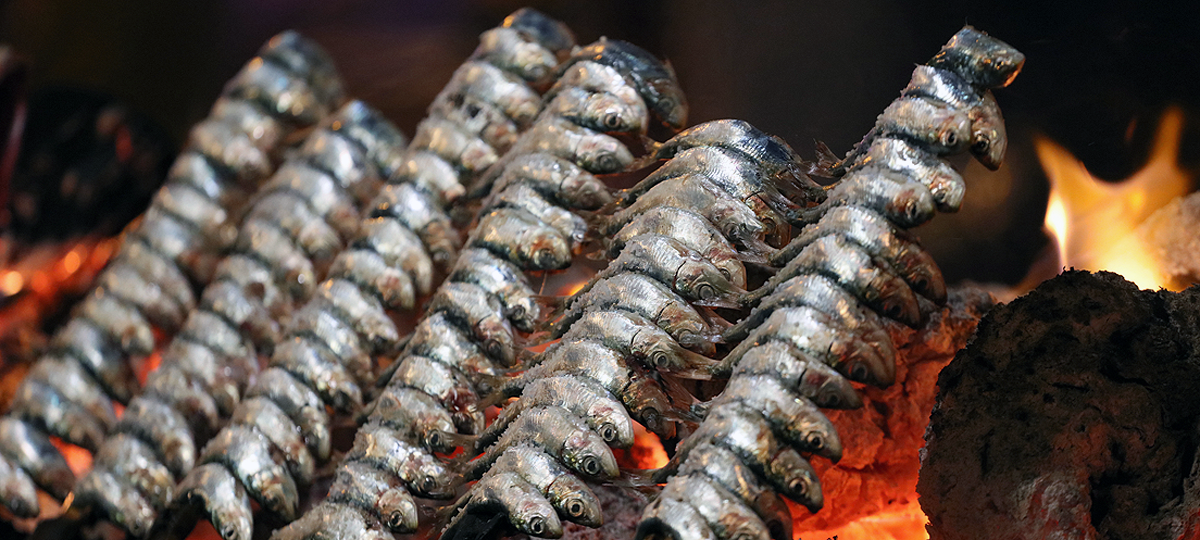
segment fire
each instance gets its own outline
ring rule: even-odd
[[[1168,287],[1171,283],[1161,270],[1161,265],[1150,247],[1136,232],[1152,213],[1191,190],[1191,178],[1177,165],[1183,122],[1182,111],[1172,107],[1163,115],[1148,163],[1131,177],[1120,183],[1108,183],[1093,177],[1081,162],[1060,146],[1044,138],[1038,138],[1035,142],[1040,161],[1052,186],[1044,224],[1056,242],[1060,265],[1093,271],[1106,270],[1118,273],[1143,288]]]

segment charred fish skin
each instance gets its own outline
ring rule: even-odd
[[[337,410],[349,410],[361,404],[361,389],[335,354],[362,350],[363,345],[335,336],[334,321],[314,321],[312,312],[299,311],[300,320],[316,339],[282,338],[273,313],[289,312],[305,299],[317,274],[307,273],[308,287],[295,287],[299,273],[284,270],[302,265],[315,269],[314,260],[341,249],[350,231],[335,231],[336,205],[317,203],[298,195],[295,181],[274,179],[250,207],[241,235],[249,237],[270,230],[278,247],[268,248],[254,242],[237,242],[242,248],[229,267],[218,265],[217,279],[206,288],[196,312],[189,315],[182,340],[191,345],[166,347],[159,369],[149,376],[145,392],[130,402],[121,421],[114,427],[111,445],[123,445],[129,437],[153,449],[159,458],[137,465],[130,463],[137,455],[108,450],[109,442],[100,447],[90,473],[81,480],[75,492],[79,501],[110,513],[105,517],[132,532],[145,532],[172,499],[173,481],[191,470],[195,461],[225,464],[248,489],[248,494],[269,510],[295,513],[297,494],[290,475],[298,470],[311,476],[311,455],[291,438],[275,429],[293,423],[273,401],[251,398],[254,410],[274,417],[281,425],[260,424],[245,416],[244,408],[220,407],[210,396],[231,381],[233,401],[243,394],[248,377],[231,380],[221,375],[220,362],[235,356],[249,359],[249,369],[256,369],[255,351],[271,348],[271,366],[285,365],[294,379],[311,387]],[[373,157],[387,156],[394,152],[378,148],[382,141],[403,142],[377,112],[354,100],[337,111],[297,149],[280,175],[304,168],[327,187],[310,192],[343,200],[353,207],[366,201],[372,185],[377,189],[380,176]],[[150,493],[136,483],[138,476],[120,472],[148,470],[165,466],[171,473],[172,486]],[[307,250],[299,227],[314,228],[318,222],[328,228],[330,244]],[[285,197],[315,221],[293,222],[269,209]],[[196,347],[205,348],[215,361],[206,373],[195,370]],[[132,512],[124,499],[112,499],[113,494],[136,492],[148,502]],[[232,413],[236,420],[200,453],[198,448]],[[291,459],[287,470],[272,462],[267,448],[280,450]],[[248,264],[264,283],[233,277]],[[253,289],[281,291],[268,305],[266,296]],[[339,304],[341,312],[362,311],[362,306]],[[344,294],[337,297],[345,303],[356,298]]]
[[[918,67],[903,94],[879,118],[875,127],[833,172],[844,176],[821,205],[801,212],[808,224],[792,242],[769,258],[781,270],[745,300],[758,308],[724,334],[727,340],[742,342],[714,369],[733,373],[724,392],[696,409],[708,414],[691,436],[681,442],[671,463],[657,476],[668,483],[659,499],[645,510],[636,538],[669,537],[679,540],[742,537],[791,537],[790,531],[743,518],[748,507],[765,524],[790,522],[790,516],[776,505],[760,504],[764,493],[777,492],[817,512],[824,502],[816,474],[799,452],[810,452],[836,460],[843,449],[817,407],[852,408],[862,404],[847,378],[885,387],[894,377],[894,348],[880,324],[887,319],[916,324],[923,315],[912,297],[914,291],[936,302],[944,298],[944,282],[931,259],[905,230],[925,222],[937,211],[955,211],[960,206],[964,187],[960,176],[940,158],[969,150],[985,167],[998,168],[1006,144],[1002,121],[989,89],[1007,85],[1020,69],[1025,57],[1009,46],[967,26],[924,66]],[[723,492],[704,485],[706,481],[723,487]]]
[[[114,424],[106,407],[96,407],[97,391],[126,405],[139,390],[129,360],[139,361],[155,347],[155,331],[168,338],[188,326],[184,317],[197,306],[193,288],[211,281],[216,263],[231,246],[249,197],[272,172],[288,134],[309,129],[343,99],[336,73],[321,49],[297,34],[276,36],[229,82],[207,119],[192,129],[186,146],[144,216],[125,231],[121,249],[97,281],[99,287],[77,307],[69,323],[56,333],[47,363],[78,365],[82,370],[70,368],[66,380],[49,371],[34,369],[27,390],[32,393],[9,414],[26,420],[32,428],[95,451]],[[5,464],[18,486],[13,493],[26,493],[34,487],[22,478],[45,478],[39,471],[14,472],[20,464],[10,461]],[[37,513],[39,507],[19,497],[4,500],[19,517]]]
[[[270,365],[244,393],[249,398],[233,410],[235,421],[220,432],[202,453],[206,462],[226,468],[251,499],[279,520],[293,521],[298,507],[292,491],[310,481],[313,467],[330,459],[331,415],[356,415],[376,375],[372,357],[396,351],[401,337],[387,311],[412,309],[419,298],[432,292],[436,273],[450,270],[462,245],[447,213],[447,205],[464,194],[463,185],[495,160],[496,152],[481,136],[504,126],[526,124],[538,110],[529,108],[538,98],[521,77],[475,58],[461,69],[435,103],[407,150],[377,150],[364,160],[389,178],[378,190],[360,189],[345,203],[326,196],[322,204],[344,218],[332,225],[347,234],[341,250],[332,256],[323,282],[311,281],[312,297],[281,322]],[[327,507],[353,506],[355,513],[370,522],[406,526],[416,520],[409,492],[427,497],[438,492],[421,490],[422,483],[354,482],[344,475],[337,496],[321,505],[321,516],[350,519],[350,515]],[[458,297],[440,300],[439,317],[473,323],[470,335],[500,336],[511,332],[502,314],[488,316],[487,309],[455,309]],[[559,37],[553,25],[526,10],[509,20],[530,30],[518,41],[501,42],[527,49],[529,44]],[[159,519],[180,529],[193,514],[187,513],[189,499],[207,487],[184,476],[184,481],[198,487],[173,499]],[[421,379],[422,387],[432,392],[452,392],[453,369],[471,367],[460,364]],[[437,443],[431,428],[446,429],[439,416],[408,416],[424,423],[412,429],[398,429],[396,433],[419,433]],[[339,126],[344,132],[371,136],[374,142],[395,140],[395,129],[379,130],[382,120],[360,130]],[[495,126],[471,113],[472,103],[484,103],[502,112],[503,118],[492,116]],[[218,531],[227,537],[249,537],[252,519]],[[270,414],[288,429],[276,430],[257,421],[248,409]],[[544,55],[509,55],[490,46],[485,53],[538,63]],[[443,363],[453,352],[431,345],[422,351]],[[397,462],[358,462],[355,468],[374,467],[386,471]],[[366,508],[366,493],[387,484],[391,487],[373,494],[381,504]],[[404,377],[433,374],[413,369],[396,374]],[[337,170],[350,164],[336,161],[320,169]],[[448,471],[427,474],[433,479],[450,478]],[[293,182],[286,187],[303,192],[307,184]],[[418,399],[406,394],[403,403],[421,403]],[[395,407],[373,407],[374,411],[395,411]],[[552,58],[563,51],[546,49]],[[249,505],[238,511],[251,516]],[[482,351],[471,358],[484,359]],[[412,344],[428,342],[413,338]]]

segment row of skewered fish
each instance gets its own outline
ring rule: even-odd
[[[481,45],[436,99],[409,146],[389,168],[388,182],[356,220],[357,232],[335,258],[327,275],[312,298],[284,326],[268,366],[251,385],[229,422],[202,450],[198,466],[186,473],[158,523],[159,530],[168,535],[185,534],[202,515],[226,538],[251,538],[254,519],[251,501],[255,501],[273,523],[297,519],[300,489],[313,481],[316,467],[329,460],[333,421],[358,412],[375,379],[374,356],[394,354],[401,337],[389,314],[413,309],[416,299],[430,295],[436,274],[452,272],[446,265],[463,259],[459,236],[447,212],[449,204],[463,195],[471,178],[491,166],[530,124],[541,105],[533,85],[539,84],[574,40],[562,26],[533,11],[519,11],[502,25],[484,34]],[[373,501],[392,511],[404,502],[393,497]],[[435,294],[430,305],[447,300]]]
[[[75,308],[69,321],[53,337],[49,353],[37,361],[20,386],[7,414],[0,421],[0,494],[6,510],[19,517],[33,517],[40,511],[35,486],[62,500],[74,487],[74,477],[61,454],[50,442],[50,435],[95,452],[108,432],[119,425],[114,403],[127,404],[139,391],[134,369],[156,348],[156,335],[169,336],[179,332],[200,337],[214,332],[213,321],[187,317],[198,303],[192,286],[208,282],[220,257],[238,240],[236,226],[245,210],[245,201],[273,171],[282,148],[293,135],[311,127],[341,100],[341,86],[326,55],[295,33],[284,33],[271,40],[229,83],[208,117],[190,132],[189,141],[144,216],[125,231],[120,252],[99,277],[96,288]],[[126,410],[121,422],[130,422],[140,411]]]
[[[324,156],[342,159],[316,168],[330,187],[305,179],[270,181],[233,244],[257,271],[221,271],[186,321],[211,313],[227,332],[182,332],[149,382],[105,441],[93,471],[77,486],[78,496],[136,535],[144,534],[161,511],[160,533],[183,534],[203,514],[225,538],[251,538],[253,500],[277,522],[297,519],[300,490],[330,456],[331,415],[357,414],[373,393],[352,448],[338,467],[328,497],[275,536],[282,538],[380,536],[418,529],[420,499],[452,499],[466,481],[477,480],[455,504],[447,537],[466,537],[470,516],[505,514],[516,529],[538,536],[561,536],[561,519],[596,527],[604,518],[586,482],[614,480],[622,474],[610,449],[632,445],[634,419],[662,437],[688,434],[670,464],[653,478],[667,486],[646,512],[639,536],[790,538],[790,515],[775,491],[815,510],[821,506],[820,487],[804,455],[839,458],[841,442],[817,407],[853,407],[860,403],[847,379],[884,386],[894,378],[894,350],[886,331],[889,319],[915,325],[946,296],[938,268],[906,230],[962,203],[963,181],[940,157],[968,150],[994,168],[1004,154],[1003,122],[988,89],[1011,82],[1024,59],[1007,45],[965,28],[927,65],[918,67],[910,85],[846,159],[820,168],[805,163],[784,143],[736,120],[704,123],[659,144],[641,140],[653,122],[676,130],[684,125],[686,104],[670,69],[632,44],[608,40],[575,49],[569,30],[532,10],[522,10],[482,36],[480,47],[435,101],[406,152],[400,134],[362,105],[353,103],[313,133],[295,160],[312,165]],[[537,297],[525,272],[563,270],[596,237],[611,263],[571,299],[553,303]],[[410,310],[432,290],[439,269],[449,277],[430,299],[415,332],[402,340],[388,314]],[[463,195],[484,201],[474,227],[462,243],[446,212]],[[624,172],[656,160],[669,160],[632,188],[612,194],[598,175]],[[676,379],[731,377],[727,390],[709,403],[697,403]],[[748,293],[745,262],[780,268],[768,283]],[[750,315],[731,327],[709,308],[752,308]],[[530,334],[560,340],[535,357],[522,350]],[[842,179],[826,193],[804,174],[813,168]],[[484,409],[515,396],[491,425],[484,423]],[[284,232],[292,251],[261,248]],[[271,356],[268,367],[259,373],[254,351]],[[372,358],[383,355],[392,365],[380,374]],[[323,194],[336,204],[313,207]],[[462,446],[466,457],[444,457]],[[790,244],[791,226],[804,227]]]
[[[1006,44],[968,27],[959,32],[926,65],[918,66],[903,94],[880,115],[874,128],[832,171],[842,177],[825,202],[804,213],[808,222],[795,240],[769,258],[773,266],[782,266],[769,281],[744,298],[752,313],[724,333],[727,341],[738,345],[713,368],[714,375],[731,376],[723,393],[701,407],[706,416],[695,432],[679,444],[669,464],[654,474],[656,480],[667,484],[645,511],[636,537],[683,540],[792,538],[790,510],[773,498],[777,492],[816,511],[822,504],[821,492],[804,452],[839,460],[842,448],[835,431],[816,407],[858,406],[862,404],[843,378],[885,387],[894,382],[896,354],[885,327],[887,320],[916,326],[946,297],[945,285],[935,264],[905,230],[927,221],[936,210],[957,211],[965,191],[961,177],[941,158],[968,151],[993,170],[1003,159],[1006,143],[1003,121],[989,89],[1008,85],[1021,69],[1025,57]]]

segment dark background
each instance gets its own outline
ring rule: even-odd
[[[673,62],[692,104],[691,122],[736,116],[783,137],[807,157],[818,137],[841,154],[860,138],[907,81],[913,65],[924,61],[966,22],[1011,43],[1029,56],[1025,71],[1010,88],[996,92],[1010,126],[1009,164],[996,174],[972,163],[960,162],[970,187],[961,213],[940,217],[920,232],[950,278],[1016,283],[1047,244],[1040,231],[1046,195],[1045,181],[1032,150],[1033,135],[1041,133],[1065,145],[1097,175],[1107,179],[1123,179],[1142,165],[1160,113],[1169,104],[1183,105],[1189,123],[1183,146],[1183,165],[1195,171],[1200,160],[1200,2],[1043,2],[1015,3],[968,1],[878,2],[847,0],[832,2],[629,0],[609,2],[529,2],[570,25],[582,44],[604,35],[630,40]],[[524,3],[502,0],[342,0],[232,0],[208,2],[145,0],[100,3],[93,0],[0,0],[0,41],[12,44],[33,61],[32,86],[63,84],[104,90],[149,115],[181,142],[188,125],[203,117],[222,86],[271,34],[295,27],[327,48],[338,63],[351,94],[377,106],[409,133],[455,68],[474,48],[478,34]]]

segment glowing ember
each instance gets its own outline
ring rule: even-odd
[[[649,432],[642,426],[635,422],[634,427],[635,438],[633,446],[626,450],[614,449],[614,454],[622,467],[637,469],[658,469],[666,465],[669,459],[659,438],[654,434]]]
[[[924,526],[929,522],[915,499],[906,503],[891,506],[875,514],[856,520],[841,527],[825,530],[810,530],[804,532],[803,537],[809,540],[837,539],[842,540],[926,540],[930,537]],[[802,507],[792,505],[792,513],[805,512]]]
[[[1134,232],[1152,213],[1191,190],[1191,179],[1177,164],[1183,117],[1179,109],[1173,108],[1164,113],[1148,163],[1130,178],[1120,183],[1109,183],[1094,178],[1080,162],[1059,145],[1041,138],[1035,142],[1039,157],[1051,185],[1051,192],[1044,225],[1057,242],[1060,266],[1089,270],[1107,270],[1118,273],[1144,288],[1166,287],[1170,281],[1158,270],[1161,266],[1147,245]]]

